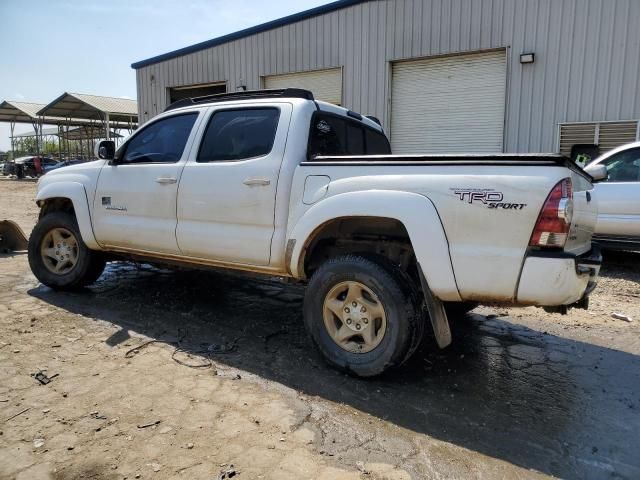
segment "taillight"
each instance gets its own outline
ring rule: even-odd
[[[573,201],[572,184],[570,178],[565,178],[556,184],[548,196],[540,213],[530,240],[529,246],[544,247],[550,247],[561,248],[565,245],[571,224],[573,212]]]

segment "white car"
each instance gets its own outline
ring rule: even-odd
[[[608,178],[593,185],[598,201],[598,218],[594,238],[606,248],[629,250],[640,250],[640,142],[634,142],[614,149],[602,155],[592,162],[584,169],[588,172],[593,172],[600,166],[606,167]]]
[[[451,341],[447,311],[471,309],[480,301],[558,307],[577,305],[586,308],[586,299],[597,280],[602,256],[590,245],[597,214],[590,176],[562,156],[541,154],[393,156],[381,126],[373,120],[343,108],[315,100],[309,91],[289,89],[270,91],[243,92],[180,100],[136,131],[116,153],[113,141],[100,142],[97,161],[54,170],[40,179],[36,199],[42,213],[29,241],[29,263],[39,281],[55,289],[79,288],[98,279],[108,258],[220,268],[281,276],[308,283],[304,305],[304,324],[329,364],[361,376],[371,376],[403,363],[417,348],[430,319],[439,347],[446,347]]]

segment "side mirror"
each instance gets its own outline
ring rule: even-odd
[[[115,146],[115,142],[111,140],[104,140],[100,141],[96,147],[95,154],[99,159],[108,160],[113,160],[115,157],[115,153],[116,149]]]
[[[596,181],[602,181],[608,179],[608,172],[605,165],[599,164],[595,165],[588,165],[584,170]]]

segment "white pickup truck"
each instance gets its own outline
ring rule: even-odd
[[[420,343],[429,320],[440,348],[451,342],[448,318],[483,302],[554,307],[583,306],[597,279],[602,257],[590,241],[598,213],[590,176],[561,156],[538,154],[391,156],[389,142],[377,121],[345,109],[315,100],[308,90],[286,90],[244,92],[181,100],[143,126],[115,152],[113,141],[100,142],[98,153],[101,160],[55,170],[40,179],[36,200],[42,212],[29,241],[29,260],[33,273],[43,283],[55,289],[77,288],[96,281],[108,260],[118,259],[231,269],[284,277],[308,283],[304,305],[304,322],[314,342],[330,364],[360,376],[372,376],[405,362]]]

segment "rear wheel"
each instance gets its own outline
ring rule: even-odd
[[[420,342],[423,330],[423,318],[415,293],[404,275],[386,263],[355,255],[349,255],[329,260],[316,271],[311,279],[305,296],[304,309],[305,324],[314,342],[330,365],[362,377],[378,375],[389,368],[400,365],[408,359]]]
[[[67,212],[53,212],[42,217],[34,229],[29,240],[28,254],[31,270],[39,281],[48,286],[55,289],[71,289],[83,287],[96,281],[104,270],[105,264],[103,256],[98,252],[91,250],[83,243],[75,217]]]

